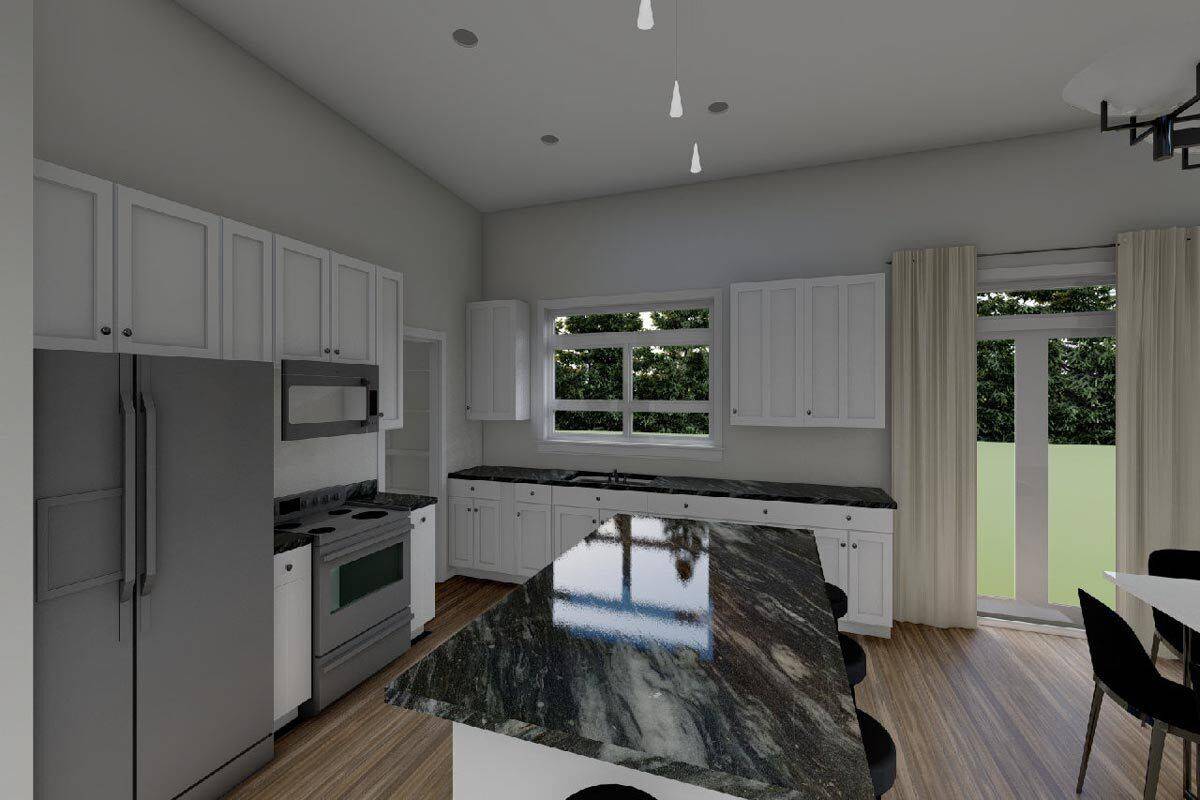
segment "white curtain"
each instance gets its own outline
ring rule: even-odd
[[[975,300],[976,254],[973,245],[947,248],[897,251],[892,258],[892,361],[891,365],[892,485],[898,505],[894,537],[895,618],[940,627],[976,627],[976,315]]]
[[[1174,228],[1123,233],[1117,239],[1117,374],[1116,449],[1117,571],[1146,573],[1149,552],[1168,547],[1200,549],[1200,303],[1200,228]],[[1149,609],[1141,602],[1120,591],[1117,608],[1147,642],[1153,629]]]

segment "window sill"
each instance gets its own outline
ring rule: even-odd
[[[641,458],[668,458],[713,461],[723,460],[723,448],[713,444],[682,445],[662,443],[599,441],[583,441],[575,439],[545,439],[538,442],[537,451],[547,453],[601,455],[614,455]]]

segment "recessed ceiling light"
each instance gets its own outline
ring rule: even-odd
[[[479,40],[478,36],[470,29],[460,28],[453,31],[452,36],[453,40],[459,45],[466,48],[473,48],[478,44]]]
[[[722,114],[729,111],[730,107],[729,103],[724,101],[716,101],[708,105],[708,111],[713,114]]]
[[[540,137],[541,142],[546,145],[555,145],[559,143],[559,137],[553,134],[547,134]]]

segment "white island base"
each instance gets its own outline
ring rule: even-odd
[[[577,791],[594,785],[617,784],[632,786],[648,793],[658,800],[739,800],[733,796],[500,734],[455,722],[453,726],[453,796],[455,800],[564,800]]]

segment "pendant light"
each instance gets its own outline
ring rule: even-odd
[[[654,19],[652,5],[652,0],[640,0],[639,12],[637,19],[637,28],[644,31],[654,29]]]
[[[678,13],[678,0],[676,0],[675,7],[675,77],[669,107],[669,117],[675,119],[683,117],[683,108],[680,89],[678,64],[679,60],[679,53],[678,36],[679,32]]]
[[[698,174],[702,172],[702,168],[700,158],[698,146],[698,141],[694,143],[690,171],[693,174]]]

